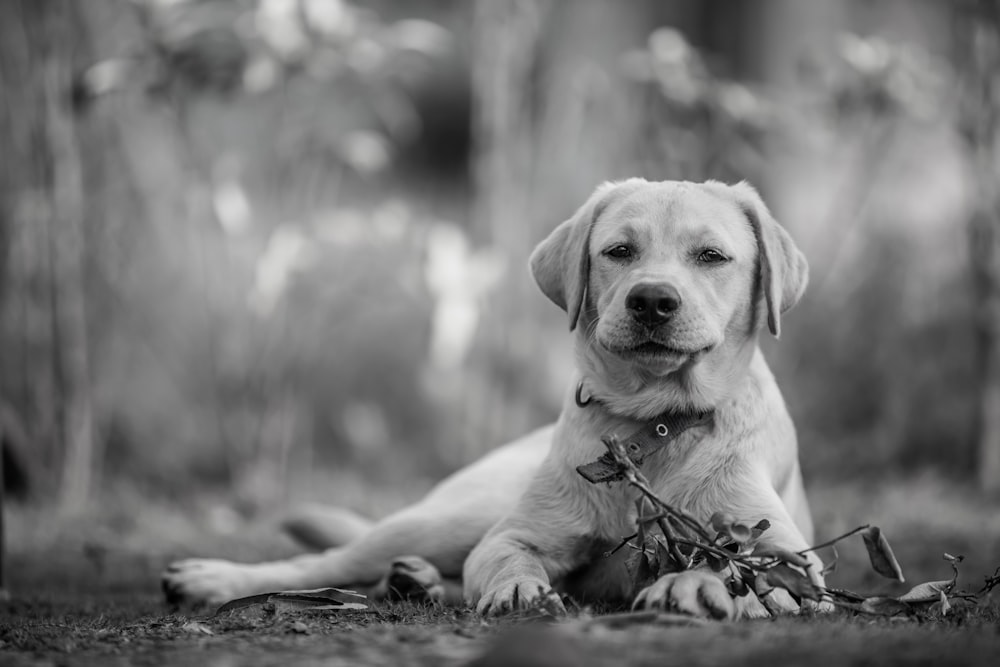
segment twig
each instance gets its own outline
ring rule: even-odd
[[[815,551],[819,549],[834,545],[836,543],[846,538],[854,535],[869,528],[870,524],[865,524],[854,529],[842,535],[825,542],[797,552],[799,555],[803,555],[809,552]]]
[[[689,568],[692,561],[687,558],[679,549],[676,539],[667,525],[665,519],[662,518],[655,520],[666,540],[668,552],[678,565],[685,570]]]
[[[654,521],[663,533],[668,552],[680,569],[689,569],[694,559],[686,556],[680,551],[679,544],[702,550],[728,561],[734,561],[749,567],[766,567],[776,564],[777,560],[757,563],[731,552],[716,547],[712,544],[713,540],[704,527],[691,515],[670,505],[659,498],[652,490],[648,481],[635,464],[627,455],[621,443],[616,437],[612,436],[602,440],[618,465],[626,481],[643,495],[637,503],[637,522],[639,530],[633,537],[641,536],[642,541],[645,541],[645,525]],[[681,531],[672,530],[669,521],[673,521],[694,532],[694,537],[703,540],[682,538],[675,533]],[[663,511],[650,516],[644,514],[643,507],[646,500]],[[621,548],[620,544],[615,551]]]
[[[747,557],[710,545],[704,544],[696,541],[679,538],[675,538],[678,544],[699,548],[720,558],[756,569],[769,567],[781,562],[777,559],[763,560],[759,562],[752,561]]]
[[[617,463],[621,468],[622,473],[629,484],[638,490],[655,505],[659,507],[672,516],[683,522],[695,531],[698,536],[710,542],[711,537],[700,523],[691,515],[664,502],[652,490],[648,481],[635,464],[627,455],[622,444],[616,437],[612,436],[602,440]]]
[[[641,493],[635,502],[637,531],[605,555],[610,555],[627,546],[644,554],[649,553],[646,547],[648,526],[655,523],[664,536],[667,556],[656,550],[654,554],[660,562],[657,569],[662,572],[666,564],[668,570],[683,571],[692,568],[703,552],[719,559],[758,597],[770,615],[775,616],[787,611],[769,595],[775,588],[781,588],[789,592],[798,602],[802,592],[797,584],[783,580],[787,573],[778,571],[773,582],[765,573],[785,562],[808,571],[797,576],[806,577],[811,563],[803,566],[790,560],[788,553],[775,555],[755,555],[739,551],[749,547],[738,541],[733,551],[719,544],[693,516],[666,503],[653,492],[650,484],[627,454],[623,445],[615,436],[602,439],[625,482]],[[901,612],[910,615],[922,613],[918,607],[903,600],[892,598],[903,606],[886,610],[866,607],[862,604],[877,598],[808,583],[821,600],[837,607],[872,616],[894,616]],[[1000,585],[1000,566],[986,579],[983,587],[975,594],[963,591],[948,593],[948,598],[954,600],[978,601]],[[799,556],[828,547],[870,528],[870,524],[865,524],[827,541],[796,552]],[[962,558],[945,555],[958,577],[957,564]],[[680,546],[691,548],[691,555],[685,555]],[[669,558],[671,563],[663,563],[661,558]],[[766,588],[758,592],[758,582]],[[647,503],[654,512],[647,514]],[[659,547],[665,545],[655,537]],[[752,535],[750,545],[757,539]]]
[[[620,550],[625,546],[632,540],[638,536],[638,533],[633,533],[633,534],[622,539],[620,543],[611,550],[604,553],[603,556],[606,558],[611,556]]]
[[[975,595],[978,597],[991,592],[995,587],[1000,586],[1000,567],[997,568],[992,575],[985,578],[985,584]]]

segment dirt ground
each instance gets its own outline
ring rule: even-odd
[[[160,515],[152,507],[136,517],[135,507],[123,506],[61,523],[41,510],[11,511],[12,554],[7,565],[10,599],[0,604],[0,665],[138,664],[143,665],[552,665],[715,665],[729,662],[798,665],[996,664],[1000,656],[1000,602],[995,598],[980,606],[958,607],[942,620],[872,618],[845,613],[734,623],[697,623],[669,616],[637,623],[584,610],[557,624],[539,618],[484,622],[467,610],[441,609],[405,603],[377,603],[362,611],[289,610],[265,605],[212,617],[210,612],[168,610],[158,590],[158,572],[171,558],[197,553],[251,560],[294,552],[266,526],[243,530],[239,524],[220,537],[220,522]],[[949,578],[950,570],[940,555],[943,550],[967,555],[958,587],[973,589],[1000,563],[1000,514],[996,505],[983,502],[954,488],[919,481],[886,490],[830,488],[813,493],[818,517],[836,529],[862,514],[879,515],[909,578],[906,584],[889,584],[868,573],[862,546],[843,545],[833,584],[879,594],[898,594],[920,581]]]

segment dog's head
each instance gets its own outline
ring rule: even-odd
[[[623,399],[625,412],[647,412],[645,403],[659,403],[646,392],[668,393],[670,403],[709,407],[748,364],[764,320],[775,337],[780,333],[780,316],[800,299],[807,282],[807,263],[786,232],[777,224],[753,188],[746,184],[659,182],[632,179],[600,186],[574,216],[563,223],[537,247],[531,258],[532,274],[547,297],[568,312],[571,330],[578,329],[578,360],[587,379],[598,384],[595,392]]]

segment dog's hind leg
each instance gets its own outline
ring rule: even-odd
[[[451,577],[443,577],[437,568],[419,556],[406,556],[395,559],[389,572],[369,593],[375,599],[384,599],[418,601],[428,601],[453,606],[461,605],[463,601],[463,587],[460,579]]]
[[[288,576],[300,588],[374,584],[389,572],[394,562],[401,556],[417,556],[431,564],[445,577],[460,577],[464,559],[493,523],[493,517],[487,519],[462,512],[443,512],[440,506],[433,508],[436,512],[427,512],[425,507],[415,506],[396,514],[377,524],[361,538],[340,548],[328,550],[320,554],[306,554],[275,565],[288,569]]]
[[[329,587],[375,587],[391,570],[394,562],[401,556],[418,556],[436,569],[445,580],[459,578],[464,559],[494,521],[495,517],[484,518],[459,511],[443,512],[440,506],[427,508],[418,505],[406,509],[380,522],[352,543],[317,554],[307,554],[286,560],[253,564],[244,564],[215,559],[190,559],[172,563],[162,577],[163,588],[169,601],[220,603],[239,597],[272,591]]]
[[[360,538],[372,529],[375,523],[346,508],[332,507],[316,504],[305,504],[294,509],[284,518],[281,524],[282,530],[303,547],[315,551],[321,551],[344,546]]]
[[[400,511],[364,530],[364,523],[354,522],[358,534],[339,547],[282,561],[254,564],[244,564],[218,559],[189,559],[172,563],[162,575],[162,586],[169,602],[224,602],[237,597],[272,591],[326,587],[367,587],[377,585],[391,570],[394,561],[404,556],[417,556],[437,570],[443,580],[458,580],[461,576],[463,562],[472,549],[493,525],[513,508],[547,453],[552,430],[547,427],[498,449],[439,483],[421,502]],[[310,536],[314,544],[343,542],[348,531],[339,535]]]

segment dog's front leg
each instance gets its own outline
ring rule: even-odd
[[[727,620],[734,618],[737,613],[737,608],[721,578],[711,571],[702,568],[664,575],[638,593],[632,607],[640,609],[646,608],[670,610],[697,617]]]
[[[475,605],[481,615],[494,616],[532,608],[548,597],[551,606],[558,614],[565,611],[559,596],[552,591],[552,559],[542,556],[549,545],[541,543],[551,541],[551,535],[544,537],[522,528],[498,526],[471,553],[465,564],[463,576],[466,602]]]
[[[490,529],[465,560],[463,571],[464,596],[467,603],[474,604],[482,615],[498,615],[532,608],[544,601],[549,611],[564,612],[562,602],[552,589],[566,575],[590,560],[595,539],[597,520],[594,509],[603,505],[584,501],[594,489],[560,458],[549,456],[514,509]]]

